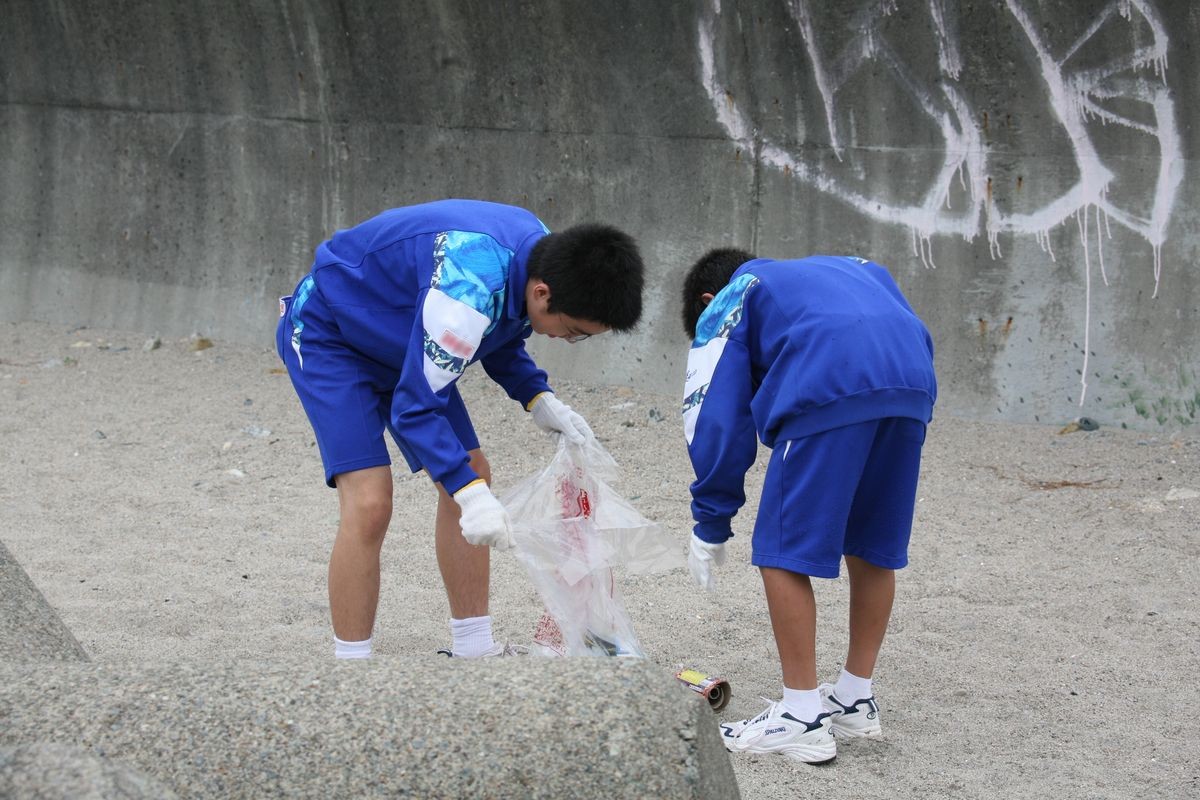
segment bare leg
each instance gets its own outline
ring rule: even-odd
[[[816,609],[810,577],[781,569],[763,567],[761,571],[771,620],[782,666],[784,684],[786,688],[807,690],[817,688],[816,657],[815,649],[816,635]]]
[[[340,521],[329,564],[328,583],[330,608],[335,637],[345,641],[362,641],[371,637],[378,603],[380,579],[380,551],[392,511],[392,481],[390,467],[380,466],[341,474],[335,477],[340,509]]]
[[[873,565],[855,556],[845,556],[850,582],[849,645],[845,665],[846,671],[858,677],[871,678],[882,644],[890,617],[895,593],[895,571]]]
[[[451,616],[454,620],[488,615],[490,563],[490,547],[471,545],[463,538],[459,521],[461,512],[458,505],[439,483],[438,485],[438,505],[435,526],[435,543],[437,559],[449,601]],[[476,449],[469,452],[471,468],[490,485],[491,479],[490,466],[481,450]]]

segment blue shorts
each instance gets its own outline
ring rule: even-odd
[[[306,278],[297,288],[295,295],[280,299],[280,318],[276,336],[277,348],[314,431],[324,467],[326,484],[334,488],[336,474],[392,464],[382,431],[388,429],[413,473],[425,467],[391,422],[392,395],[400,378],[400,371],[361,354],[342,342],[337,325],[310,278]],[[445,415],[459,441],[467,452],[479,448],[479,441],[457,387],[451,386]]]
[[[921,456],[926,424],[909,418],[886,418],[842,427],[776,445],[767,470],[752,541],[752,563],[760,567],[774,567],[816,577],[836,578],[843,555],[855,556],[882,568],[897,569],[906,566]]]

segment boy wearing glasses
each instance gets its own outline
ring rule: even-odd
[[[328,585],[336,658],[369,658],[380,584],[380,551],[392,511],[392,479],[384,429],[390,433],[414,473],[424,468],[436,486],[435,549],[451,610],[452,655],[470,658],[505,654],[505,647],[494,642],[488,608],[489,546],[504,549],[512,545],[508,517],[490,489],[490,470],[455,382],[471,362],[479,361],[489,376],[528,411],[537,427],[580,441],[593,435],[585,420],[555,396],[544,373],[527,354],[524,341],[532,332],[573,342],[607,331],[631,330],[641,316],[644,267],[634,241],[615,227],[582,224],[554,234],[530,212],[515,207],[473,200],[447,200],[389,210],[352,228],[339,231],[317,247],[313,267],[291,296],[282,299],[276,345],[315,433],[328,485],[337,489],[340,520],[330,559]]]
[[[882,730],[870,681],[892,609],[896,570],[906,565],[923,441],[936,395],[932,338],[884,267],[858,257],[819,256],[783,261],[759,258],[738,249],[719,249],[706,254],[690,269],[683,287],[683,326],[691,338],[683,406],[684,430],[696,478],[691,487],[694,528],[688,563],[696,583],[711,591],[716,587],[711,567],[723,563],[733,517],[744,503],[744,475],[755,459],[759,440],[772,450],[752,535],[752,563],[760,569],[782,668],[783,696],[754,717],[720,725],[726,749],[739,753],[776,753],[801,762],[822,763],[836,757],[836,739],[877,738]],[[837,683],[818,685],[815,648],[816,608],[810,577],[837,578],[844,557],[850,581],[849,646]]]

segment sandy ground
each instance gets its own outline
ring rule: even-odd
[[[834,765],[814,769],[773,757],[732,759],[744,796],[899,797],[1193,797],[1200,796],[1198,560],[1200,543],[1200,430],[1156,434],[1106,429],[1062,434],[1054,427],[972,422],[942,408],[929,433],[909,568],[900,573],[898,600],[876,683],[886,738],[843,746]],[[193,353],[187,340],[170,340],[148,351],[144,334],[11,323],[0,327],[0,536],[96,662],[285,658],[330,649],[324,574],[337,515],[335,493],[324,487],[311,431],[271,348],[222,344]],[[749,530],[766,460],[761,458],[748,478],[748,496],[715,596],[694,589],[685,570],[620,578],[626,605],[649,658],[667,669],[690,666],[729,677],[735,696],[722,718],[751,716],[780,688],[779,668],[758,576],[749,563]],[[615,487],[686,547],[689,469],[674,398],[619,388],[558,383],[559,394],[585,415],[624,471]],[[426,478],[396,469],[395,518],[384,551],[384,585],[376,636],[378,653],[429,652],[448,644],[448,609],[434,560],[431,520],[436,499]],[[474,367],[461,383],[501,491],[540,468],[552,449],[522,412]],[[495,558],[491,606],[501,637],[527,643],[541,604],[513,557]],[[847,583],[818,581],[820,669],[832,681],[844,652]]]

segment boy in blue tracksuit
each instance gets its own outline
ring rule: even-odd
[[[835,737],[876,737],[882,732],[870,682],[892,608],[895,570],[906,565],[922,445],[936,394],[931,336],[883,267],[861,258],[821,256],[785,261],[761,259],[741,250],[723,249],[708,252],[690,270],[683,289],[683,325],[691,338],[683,405],[685,435],[697,480],[691,486],[694,527],[688,563],[698,585],[713,590],[712,566],[723,564],[732,518],[745,502],[744,475],[755,459],[758,439],[772,451],[752,536],[752,562],[760,568],[783,672],[783,698],[755,717],[721,725],[724,743],[732,752],[779,753],[799,761],[821,763],[836,757]],[[837,683],[817,685],[815,648],[816,611],[810,576],[836,578],[844,556],[850,580],[849,650]]]
[[[609,330],[628,331],[640,318],[644,267],[632,238],[609,226],[581,225],[553,234],[531,212],[511,206],[472,200],[447,200],[386,211],[352,228],[339,231],[317,248],[312,270],[282,302],[276,345],[317,437],[327,485],[337,488],[340,520],[330,559],[328,585],[336,657],[369,658],[380,584],[380,550],[392,511],[392,476],[383,430],[389,431],[413,472],[424,469],[435,483],[439,496],[435,525],[435,549],[451,609],[452,655],[472,658],[505,653],[494,641],[488,607],[489,545],[503,550],[512,544],[508,516],[490,490],[490,470],[455,382],[469,364],[479,361],[488,375],[528,412],[539,428],[579,441],[593,434],[584,419],[553,395],[545,374],[526,352],[525,341],[532,332],[575,342]]]

